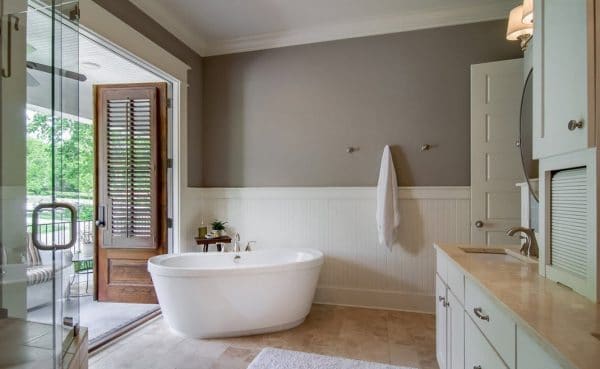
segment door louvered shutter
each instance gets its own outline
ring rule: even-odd
[[[585,278],[587,274],[587,258],[588,252],[587,245],[588,194],[586,167],[558,171],[552,175],[551,184],[551,265],[561,269],[581,278]]]
[[[157,113],[157,92],[155,87],[137,87],[102,90],[99,101],[103,123],[99,131],[99,151],[102,156],[100,163],[105,163],[104,167],[98,169],[103,191],[100,195],[105,218],[101,248],[157,248],[159,225],[156,220],[160,218],[157,195],[160,189],[160,178],[157,174],[158,146],[159,142],[156,131]]]

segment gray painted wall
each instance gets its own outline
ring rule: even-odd
[[[202,136],[202,59],[195,51],[190,48],[130,2],[125,0],[93,0],[98,4],[128,24],[133,28],[184,62],[191,67],[188,76],[188,152],[189,158],[201,158],[201,147],[198,143]],[[202,181],[202,161],[190,159],[188,167],[188,185],[199,185]]]
[[[217,187],[260,186],[372,186],[377,182],[381,151],[386,143],[392,146],[400,184],[426,186],[469,185],[470,125],[469,89],[471,64],[521,57],[519,45],[505,41],[505,20],[409,32],[203,58],[203,115],[202,164],[190,157],[190,184]],[[346,146],[357,146],[361,149],[353,154],[346,154]],[[433,145],[432,151],[420,152],[420,146],[425,143]],[[189,139],[198,148],[200,140]]]

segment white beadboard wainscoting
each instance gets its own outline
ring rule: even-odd
[[[279,188],[190,188],[185,198],[198,206],[188,206],[193,212],[186,217],[183,225],[189,238],[179,251],[197,251],[193,238],[202,219],[206,224],[215,219],[228,221],[230,234],[240,233],[243,247],[248,240],[257,240],[257,248],[292,247],[307,247],[321,250],[325,255],[325,263],[322,269],[315,301],[321,303],[347,305],[430,312],[434,312],[434,242],[469,242],[470,226],[470,187],[401,187],[399,192],[401,219],[398,243],[391,252],[384,246],[378,244],[375,219],[376,197],[375,187],[347,188]]]

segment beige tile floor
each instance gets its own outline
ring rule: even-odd
[[[262,348],[267,346],[371,361],[424,369],[438,369],[435,358],[435,319],[434,315],[323,305],[313,305],[312,311],[303,324],[288,331],[237,338],[204,340],[183,338],[171,333],[163,320],[158,318],[104,350],[90,357],[90,369],[107,369],[111,368],[128,369],[193,369],[209,368],[244,369]]]

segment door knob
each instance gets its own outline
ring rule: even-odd
[[[475,226],[478,228],[482,228],[484,224],[483,221],[479,220],[475,222]]]
[[[574,131],[576,129],[582,129],[583,127],[583,121],[571,120],[568,123],[568,128],[570,131]]]

